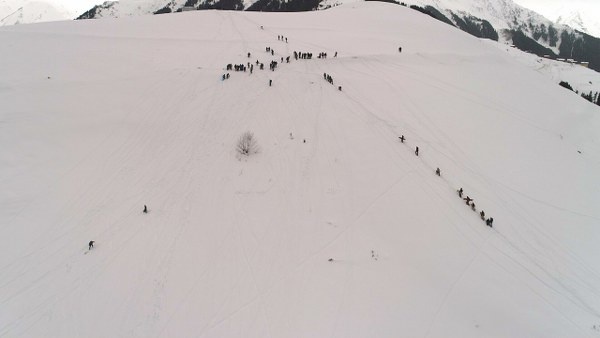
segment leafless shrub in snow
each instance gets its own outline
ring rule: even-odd
[[[259,149],[255,138],[253,132],[247,131],[240,136],[237,143],[236,149],[239,154],[243,155],[248,156],[254,153],[257,153]]]

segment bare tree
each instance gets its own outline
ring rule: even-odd
[[[255,138],[253,133],[249,131],[246,131],[239,137],[236,148],[237,152],[242,155],[248,156],[251,154],[258,152],[258,146]]]

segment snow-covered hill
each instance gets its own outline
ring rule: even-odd
[[[17,1],[11,0],[0,0],[0,26],[5,26],[18,24],[42,22],[67,20],[74,19],[73,14],[62,6],[42,1],[21,0]]]
[[[199,11],[146,17],[15,26],[1,28],[0,129],[0,248],[0,337],[594,337],[600,335],[600,209],[600,110],[530,67],[527,60],[407,8],[385,3],[356,3],[316,12],[278,13]],[[261,151],[246,158],[234,152],[237,140],[244,131],[253,131]],[[230,71],[230,78],[222,81],[226,65],[278,61],[277,70]],[[476,201],[476,213],[455,192],[461,188]],[[314,58],[294,60],[293,51],[313,52]],[[478,217],[481,210],[495,221],[492,229]],[[334,86],[323,80],[324,74],[332,75]],[[96,240],[95,248],[88,251],[89,240]],[[145,203],[151,212],[141,213]]]
[[[565,81],[572,85],[573,89],[579,93],[600,92],[600,73],[576,64],[539,57],[535,55],[523,52],[515,48],[509,48],[508,46],[496,43],[488,40],[487,43],[506,52],[513,57],[519,62],[531,69],[545,76],[550,80],[556,83]]]

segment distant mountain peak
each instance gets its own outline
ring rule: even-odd
[[[4,1],[0,2],[0,26],[7,26],[11,25],[51,21],[70,20],[74,16],[62,6],[43,1],[25,1],[14,2],[16,1]]]
[[[572,12],[559,16],[555,21],[556,23],[566,25],[574,29],[578,30],[582,32],[589,33],[589,31],[584,22],[582,18],[580,13],[576,11],[570,11]]]
[[[600,18],[597,14],[599,9],[592,4],[587,5],[576,2],[566,2],[543,13],[544,15],[557,24],[563,24],[577,30],[591,35],[596,37],[600,37]]]

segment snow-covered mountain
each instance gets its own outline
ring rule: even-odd
[[[155,13],[162,11],[169,10],[168,12],[175,11],[183,7],[187,0],[121,0],[119,1],[107,1],[92,8],[79,16],[79,19],[93,19],[109,17],[116,18],[155,14]]]
[[[538,12],[554,22],[558,24],[563,24],[596,37],[600,37],[600,18],[597,13],[600,13],[600,3],[596,1],[581,0],[559,1],[542,1],[520,0],[515,0],[524,6]]]
[[[589,32],[584,23],[580,13],[575,11],[568,13],[559,15],[555,21],[558,24],[567,25],[577,30],[587,33]]]
[[[21,1],[7,0],[0,0],[0,26],[51,21],[70,20],[74,18],[74,14],[70,12],[62,6],[43,1],[37,1],[25,0]]]
[[[475,0],[471,1],[457,0],[414,0],[423,7],[437,13],[437,17],[442,20],[450,21],[456,26],[474,35],[491,38],[496,38],[490,35],[486,36],[481,32],[489,32],[488,22],[497,32],[499,41],[516,45],[520,49],[533,52],[538,55],[549,55],[562,58],[588,62],[591,68],[600,71],[600,39],[585,34],[581,34],[566,25],[556,24],[540,14],[519,5],[510,0]],[[466,21],[467,25],[460,23]]]
[[[531,23],[536,24],[547,21],[546,19],[536,12],[529,10],[515,3],[511,0],[418,0],[414,0],[409,2],[424,6],[432,6],[441,11],[447,12],[449,14],[456,14],[469,15],[484,19],[491,23],[497,30],[508,29],[515,29],[527,26]]]
[[[556,13],[555,20],[556,23],[566,25],[583,32],[587,33],[596,37],[600,37],[600,20],[598,17],[598,13],[573,9],[564,8]]]
[[[235,11],[201,11],[110,20],[91,20],[2,27],[0,50],[0,183],[0,337],[461,337],[596,337],[600,332],[600,124],[599,108],[558,85],[546,72],[556,60],[538,64],[534,56],[469,35],[409,8],[392,4],[363,2],[343,5],[325,11],[279,14]],[[239,136],[251,130],[260,150],[246,157],[235,151]],[[254,64],[253,71],[226,71],[226,64]],[[476,203],[474,212],[457,194],[459,188]],[[256,63],[279,62],[275,70],[261,70]],[[595,72],[579,67],[592,82],[597,83]],[[312,59],[294,58],[294,52],[313,53]],[[479,215],[495,220],[489,228]]]

